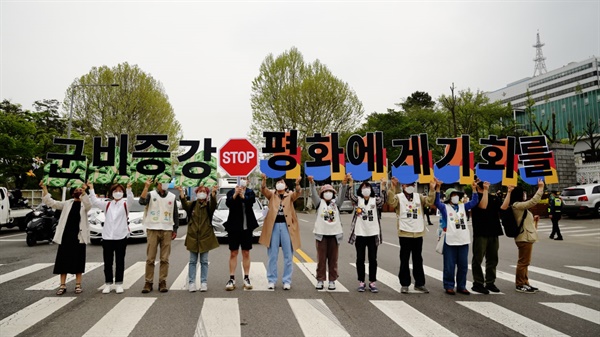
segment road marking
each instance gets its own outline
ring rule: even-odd
[[[310,222],[308,220],[302,219],[298,219],[301,221],[306,222]]]
[[[25,233],[20,233],[18,234],[8,235],[0,237],[1,239],[17,236],[22,236],[27,234]]]
[[[296,264],[308,279],[316,285],[316,271],[317,263],[310,262],[308,263],[298,263]],[[340,283],[336,281],[336,290],[327,290],[328,285],[326,281],[323,290],[317,290],[320,292],[349,292],[347,288]]]
[[[587,266],[566,266],[564,267],[572,268],[576,269],[590,272],[600,274],[600,268],[596,268]]]
[[[399,245],[387,242],[384,241],[383,243],[385,244],[399,248],[401,247]]]
[[[86,332],[83,336],[97,336],[101,337],[108,336],[128,336],[157,298],[145,298],[127,297],[123,299],[94,325],[91,329]]]
[[[50,263],[37,263],[8,273],[1,275],[0,276],[0,284],[4,283],[19,277],[29,274],[48,267],[54,264]]]
[[[274,291],[274,289],[268,289],[267,271],[263,262],[251,262],[250,270],[250,274],[249,276],[253,287],[252,291]],[[243,289],[243,282],[242,287]],[[292,267],[293,269],[293,264]]]
[[[0,329],[3,337],[9,337],[16,336],[37,323],[41,321],[50,315],[75,299],[75,297],[46,297],[9,316],[0,321]]]
[[[530,266],[529,265],[528,270],[533,272],[557,278],[564,280],[573,282],[578,283],[592,287],[600,288],[600,280],[595,280],[581,277],[573,275],[554,271],[538,267]],[[510,266],[516,269],[516,266],[512,265]]]
[[[130,289],[133,284],[139,279],[145,275],[145,271],[146,261],[140,261],[135,263],[124,271],[123,283],[122,285],[123,289]],[[105,287],[103,283],[97,290],[101,290]]]
[[[194,336],[195,337],[229,336],[241,336],[241,322],[239,312],[238,298],[205,298],[199,320],[198,320]]]
[[[323,336],[325,332],[329,336],[350,336],[343,326],[321,299],[288,299],[288,302],[303,332],[304,336]]]
[[[427,316],[407,304],[403,301],[376,300],[369,301],[399,326],[412,336],[457,336],[457,335],[448,330]]]
[[[425,274],[438,280],[443,282],[443,271],[438,270],[424,265],[423,268],[424,268],[424,272]],[[469,290],[472,288],[473,284],[472,282],[467,280],[466,285],[466,289]],[[503,295],[505,294],[501,292],[499,293],[490,292],[490,294],[497,295]],[[485,295],[477,292],[471,292],[471,294],[476,295]],[[469,266],[468,265],[469,269],[471,268],[470,264]],[[412,270],[412,266],[411,264],[411,268]]]
[[[187,235],[187,234],[183,235],[182,237],[178,237],[173,240],[178,241],[185,240],[185,239]]]
[[[573,303],[568,303],[546,302],[540,302],[540,304],[544,305],[563,312],[583,319],[591,322],[600,325],[600,311],[595,310]]]
[[[22,239],[0,239],[0,242],[26,242]]]
[[[293,257],[293,263],[301,263],[301,262],[294,254]]]
[[[307,262],[314,262],[307,254],[300,249],[297,249],[296,252]]]
[[[600,232],[595,232],[591,233],[579,234],[572,235],[568,235],[574,237],[591,236],[596,236],[600,235]],[[569,232],[568,234],[570,234]]]
[[[399,293],[401,289],[399,282],[398,276],[391,273],[383,269],[378,267],[377,270],[377,281],[382,283],[386,285],[394,290]],[[369,269],[369,264],[365,262],[365,273],[368,274]],[[349,264],[356,268],[356,263],[351,263]],[[412,293],[417,293],[416,291],[412,291],[408,291]]]
[[[571,230],[572,229],[584,229],[587,227],[581,226],[574,226],[576,227],[561,228],[561,233],[567,231]],[[549,228],[538,229],[538,232],[551,232],[552,228],[551,227]]]
[[[525,336],[568,336],[560,332],[533,320],[529,319],[518,313],[511,311],[491,302],[457,301],[456,303],[462,305],[487,318],[489,318]]]
[[[60,280],[58,275],[56,275],[51,278],[47,280],[32,286],[24,290],[52,290],[57,289],[60,285]],[[85,269],[84,273],[87,273],[103,265],[103,263],[97,262],[85,263]],[[75,275],[69,274],[68,275],[65,283],[69,283],[75,279]]]
[[[600,229],[596,229],[589,229],[571,230],[561,230],[561,234],[569,234],[576,233],[591,232],[587,234],[593,234],[600,233]]]
[[[567,295],[584,295],[589,296],[589,294],[579,292],[564,288],[554,286],[539,281],[535,281],[529,278],[529,282],[534,286],[540,288],[540,292],[545,292],[554,295],[562,296]],[[506,273],[501,271],[497,271],[497,278],[506,280],[515,283],[515,275]]]

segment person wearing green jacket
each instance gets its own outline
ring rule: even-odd
[[[195,188],[196,198],[195,202],[187,200],[185,195],[181,186],[176,187],[180,193],[180,197],[183,207],[189,215],[185,245],[190,254],[188,278],[188,288],[190,292],[195,292],[197,288],[195,283],[198,260],[200,260],[200,274],[201,282],[200,291],[203,292],[207,291],[208,266],[208,252],[213,249],[218,248],[219,244],[214,232],[212,225],[212,216],[216,208],[217,201],[216,196],[218,186],[214,185],[210,191],[205,185]]]

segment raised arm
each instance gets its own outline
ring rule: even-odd
[[[477,207],[481,209],[486,209],[488,205],[488,201],[489,199],[488,194],[489,186],[491,185],[487,181],[483,183],[483,193],[482,198],[479,203]]]
[[[500,208],[503,210],[507,210],[509,208],[510,204],[511,194],[515,186],[514,185],[510,185],[508,186],[507,187],[507,193]]]
[[[46,186],[43,182],[43,180],[41,180],[39,185],[42,189],[42,193],[43,203],[50,207],[54,209],[61,210],[63,209],[64,205],[64,203],[59,201],[54,200],[48,192]]]
[[[336,198],[336,204],[338,208],[341,207],[344,201],[344,197],[346,193],[348,186],[348,175],[346,175],[343,180],[339,188],[337,200]]]
[[[517,202],[512,206],[516,209],[524,210],[532,207],[539,203],[540,200],[543,193],[544,187],[544,183],[542,179],[538,179],[538,189],[534,196],[530,200],[522,202]]]
[[[295,187],[294,192],[291,197],[293,202],[294,201],[296,200],[301,196],[301,192],[302,190],[300,185],[301,177],[300,175],[295,181]]]
[[[262,180],[261,185],[261,192],[265,197],[269,201],[272,196],[273,192],[266,187],[266,176],[263,172],[261,175]]]
[[[315,185],[313,176],[308,176],[307,179],[308,179],[311,193],[311,197],[313,204],[315,207],[316,208],[318,207],[321,199],[320,198],[316,189],[316,185]]]

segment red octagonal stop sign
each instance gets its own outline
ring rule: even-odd
[[[256,147],[251,142],[246,139],[230,139],[220,148],[219,155],[219,166],[227,173],[231,176],[246,176],[250,174],[258,164],[258,152]]]

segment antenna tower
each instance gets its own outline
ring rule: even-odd
[[[546,44],[540,42],[539,30],[538,29],[537,35],[537,39],[536,44],[533,45],[534,48],[536,48],[536,56],[534,59],[535,63],[534,76],[545,74],[547,71],[545,63],[545,59],[546,59],[543,55],[542,51],[542,47]]]

